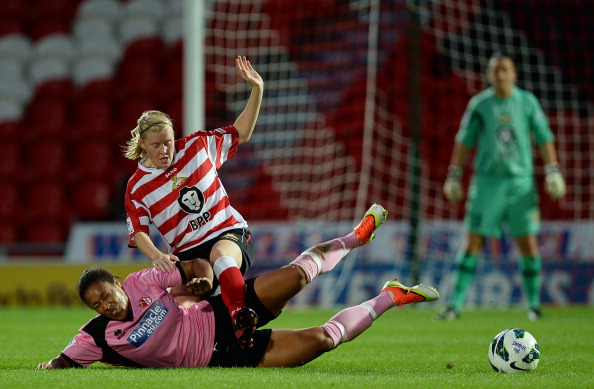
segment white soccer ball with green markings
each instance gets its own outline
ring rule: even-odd
[[[540,359],[540,351],[536,339],[528,332],[524,330],[516,328],[508,329],[501,332],[494,338],[489,347],[489,360],[493,369],[498,372],[507,373],[533,371],[537,366]]]

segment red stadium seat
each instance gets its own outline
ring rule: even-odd
[[[44,38],[44,37],[56,34],[67,34],[69,31],[69,25],[67,21],[58,19],[52,19],[44,16],[40,16],[35,18],[28,23],[27,34],[32,40],[36,41]]]
[[[71,182],[75,185],[79,182],[83,182],[90,179],[95,180],[100,180],[113,187],[117,184],[118,177],[116,164],[114,161],[114,152],[118,151],[108,136],[104,138],[90,138],[84,141],[80,142],[72,148],[71,155],[71,163],[74,168],[71,174]]]
[[[6,222],[2,222],[0,225],[0,243],[13,243],[17,242],[18,238],[18,233],[17,229],[13,223]]]
[[[8,19],[17,20],[23,20],[27,17],[29,10],[30,5],[28,0],[12,0],[8,1],[0,1],[0,14]]]
[[[74,101],[73,114],[73,121],[74,125],[73,132],[73,140],[83,142],[90,138],[95,138],[108,137],[111,132],[111,128],[114,124],[113,111],[110,100],[96,98]]]
[[[173,122],[174,126],[175,136],[179,138],[182,134],[183,124],[183,99],[180,95],[176,98],[171,98],[166,104],[165,108],[165,112],[169,115]],[[199,130],[197,129],[190,129],[193,130]]]
[[[156,101],[150,97],[137,97],[135,98],[130,98],[122,100],[117,104],[117,117],[116,121],[117,125],[112,126],[114,130],[117,131],[114,135],[118,145],[130,139],[130,131],[136,127],[138,118],[141,116],[144,111],[158,109]]]
[[[23,34],[24,29],[23,22],[19,20],[8,17],[0,17],[0,37],[12,34]],[[5,2],[8,3],[8,1]]]
[[[72,81],[68,79],[56,79],[54,80],[48,80],[41,83],[36,86],[35,93],[36,98],[44,98],[56,99],[65,101],[69,102],[72,100],[74,93],[74,86]]]
[[[69,33],[70,25],[77,9],[79,1],[67,0],[52,0],[50,1],[35,1],[27,7],[28,34],[33,40],[37,40],[49,35],[57,33]]]
[[[49,181],[39,181],[34,183],[32,182],[24,187],[24,197],[25,205],[28,209],[39,210],[39,215],[49,215],[53,213],[53,210],[60,208],[62,204],[66,203],[65,192],[62,184],[47,180]]]
[[[114,99],[114,91],[117,90],[116,86],[116,82],[112,79],[93,79],[81,85],[80,85],[76,91],[75,98],[78,100],[83,100],[87,99],[92,98],[102,99],[108,101]]]
[[[47,139],[58,139],[62,141],[67,140],[71,134],[69,112],[67,102],[59,99],[44,98],[40,98],[34,100],[28,108],[27,117],[28,133],[26,138],[30,141],[37,141]]]
[[[125,51],[125,58],[145,58],[150,60],[154,57],[155,53],[160,53],[165,51],[165,45],[163,41],[160,37],[156,36],[149,36],[136,39],[132,41],[126,46]]]
[[[73,187],[73,207],[77,218],[81,220],[106,220],[110,218],[110,208],[112,193],[111,187],[103,181],[95,180],[84,180]]]
[[[120,181],[120,185],[124,185],[130,177],[136,170],[138,166],[138,160],[132,160],[125,158],[122,154],[115,157],[117,162],[117,167],[119,174],[118,180]]]
[[[26,211],[23,215],[23,222],[29,225],[51,220],[52,222],[66,227],[70,225],[73,219],[73,212],[64,188],[61,184],[53,181],[38,181],[36,182],[30,182],[23,187],[23,206]]]
[[[21,139],[24,135],[26,131],[26,126],[22,120],[10,120],[6,121],[0,122],[0,133],[7,139],[12,139],[14,140]]]
[[[182,98],[183,84],[183,57],[175,57],[167,60],[163,67],[164,85],[164,90],[161,96],[164,100]]]
[[[0,182],[6,183],[12,185],[17,185],[21,182],[24,175],[24,170],[22,164],[22,157],[21,159],[22,147],[18,142],[13,140],[7,140],[0,143],[0,154],[4,160],[2,164],[0,164]],[[16,139],[16,138],[9,136],[5,139]]]
[[[67,233],[66,235],[67,228],[60,224],[56,224],[49,222],[43,222],[41,223],[35,223],[24,228],[22,234],[25,242],[48,243],[60,243],[65,242],[67,238]]]
[[[13,183],[3,181],[0,185],[0,195],[2,200],[0,202],[0,221],[15,223],[17,222],[22,211],[21,202],[21,194],[18,186]]]
[[[137,96],[159,95],[161,86],[158,79],[159,75],[157,61],[153,59],[143,58],[131,58],[125,60],[121,63],[116,77],[118,84],[118,92],[120,98],[129,98]]]
[[[58,179],[65,174],[66,169],[69,168],[67,161],[66,147],[62,141],[58,140],[44,140],[32,144],[28,149],[27,157],[28,165],[33,180],[46,179]]]
[[[184,42],[181,38],[175,42],[169,44],[166,50],[167,50],[166,54],[167,58],[171,59],[176,58],[181,58],[183,57],[184,49]]]

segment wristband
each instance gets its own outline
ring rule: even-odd
[[[447,179],[454,180],[461,180],[463,173],[463,171],[461,167],[456,165],[451,165],[448,167],[447,178]]]
[[[558,173],[560,174],[560,168],[558,163],[554,162],[545,165],[545,173],[547,176],[551,174]]]

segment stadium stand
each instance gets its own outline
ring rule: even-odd
[[[124,159],[116,146],[124,143],[142,110],[160,108],[173,116],[179,136],[182,122],[183,9],[181,0],[13,0],[0,2],[0,131],[14,141],[0,146],[10,161],[0,171],[23,195],[24,208],[36,214],[30,179],[24,181],[19,166],[26,154],[31,177],[59,178],[61,201],[52,208],[59,209],[70,202],[75,205],[57,225],[32,232],[7,228],[1,238],[32,241],[45,231],[53,240],[66,236],[69,221],[121,218],[112,205],[122,201],[121,183],[132,172],[135,165]],[[354,2],[302,0],[298,8],[283,0],[242,1],[208,0],[206,48],[206,128],[231,123],[246,97],[240,81],[233,76],[231,56],[247,54],[267,81],[267,90],[257,130],[242,157],[228,162],[221,173],[235,205],[248,220],[271,219],[345,219],[353,215],[359,178],[356,174],[363,166],[362,134],[366,109],[366,54],[361,48],[367,44],[369,25]],[[587,0],[576,0],[575,7],[562,7],[559,18],[554,3],[544,5],[539,0],[486,2],[482,11],[473,0],[457,2],[431,2],[421,37],[422,63],[422,154],[424,158],[424,194],[426,198],[424,217],[460,218],[463,209],[446,207],[438,186],[444,178],[453,135],[469,97],[482,87],[483,62],[467,58],[482,58],[491,47],[462,46],[469,39],[480,35],[531,46],[530,61],[539,63],[540,74],[523,73],[524,84],[543,100],[554,127],[560,131],[560,155],[566,167],[570,193],[560,208],[542,196],[545,217],[556,219],[591,218],[591,143],[577,141],[577,134],[588,133],[591,123],[591,103],[594,98],[593,55],[582,57],[579,53],[594,52],[591,39],[582,37],[591,17],[578,17],[572,9],[581,9],[583,16],[593,16],[593,6]],[[399,219],[406,215],[410,101],[407,93],[408,51],[406,1],[381,2],[377,89],[382,102],[373,120],[387,128],[375,163],[383,167],[372,178],[379,189],[373,195],[395,208]],[[106,143],[95,143],[102,138],[111,142],[111,150],[96,161],[88,161],[87,139],[104,151]],[[110,188],[82,184],[87,176],[109,179]],[[478,28],[490,23],[504,24],[504,34]],[[563,109],[554,101],[565,100],[586,102]],[[41,146],[49,147],[40,162],[35,155]],[[101,170],[112,170],[111,180]],[[295,151],[292,155],[281,153],[282,149]],[[62,151],[53,141],[62,140]],[[563,74],[555,77],[552,66]],[[338,201],[332,193],[344,194]]]

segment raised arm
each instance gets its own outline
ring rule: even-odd
[[[234,124],[239,134],[239,143],[242,144],[249,141],[255,127],[262,101],[264,84],[261,77],[252,67],[250,63],[245,56],[243,57],[238,56],[235,61],[237,70],[241,76],[252,88],[249,99],[243,112],[239,115]]]

